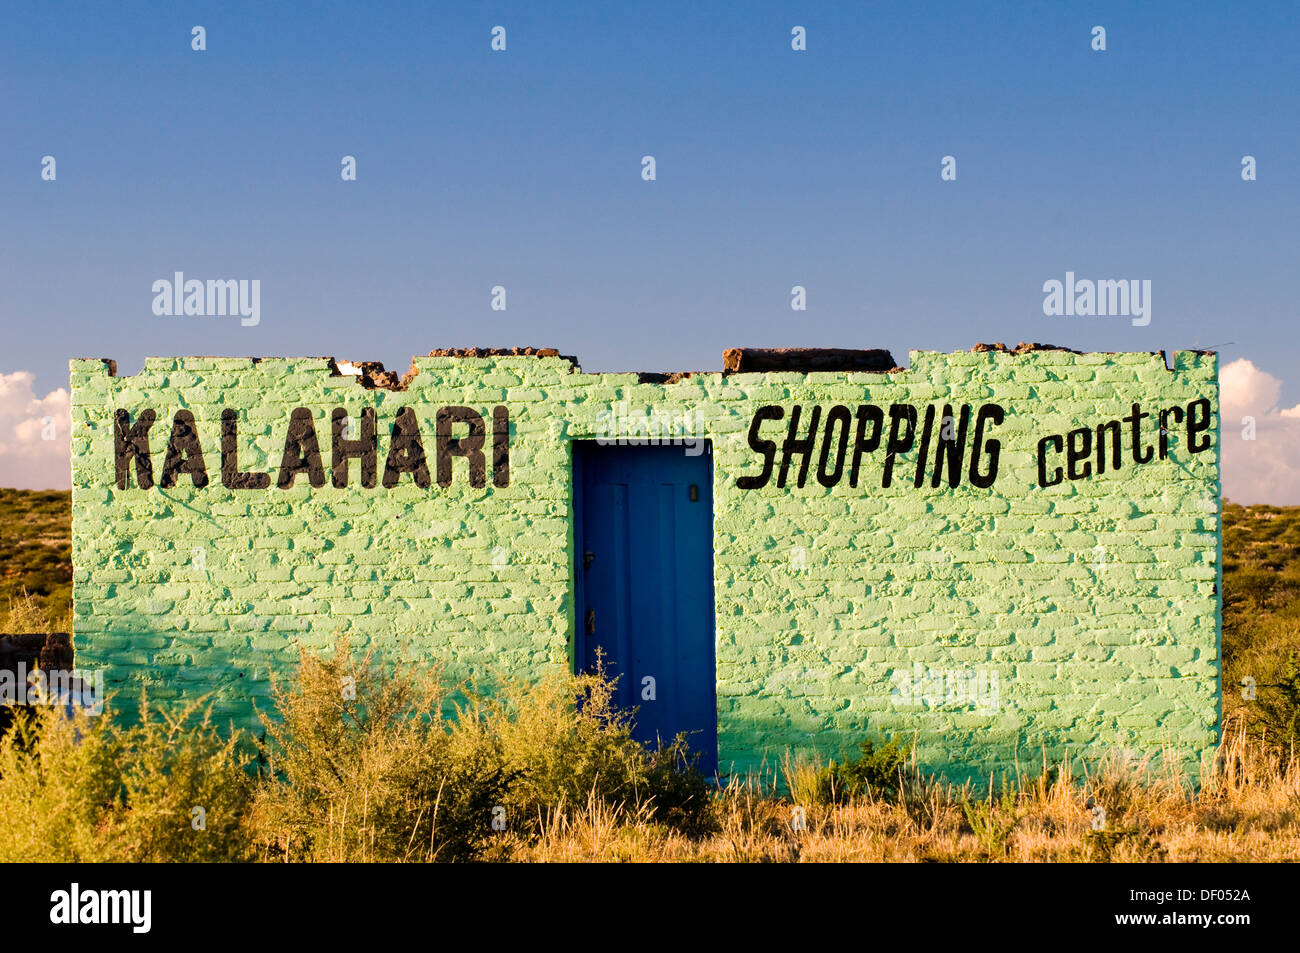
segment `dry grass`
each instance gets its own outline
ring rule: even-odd
[[[917,776],[905,778],[904,791],[896,800],[860,798],[838,805],[795,804],[751,783],[736,782],[719,793],[715,803],[718,831],[696,840],[597,803],[568,813],[537,841],[511,844],[510,859],[541,862],[606,861],[661,862],[1088,862],[1300,861],[1300,761],[1265,750],[1239,734],[1227,744],[1226,770],[1203,777],[1195,790],[1174,776],[1153,773],[1149,765],[1108,761],[1093,776],[1076,778],[1050,771],[1012,781],[991,797]],[[1094,831],[1097,804],[1106,810],[1104,827]],[[796,829],[796,808],[801,808],[806,828]]]

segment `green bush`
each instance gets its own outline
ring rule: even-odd
[[[210,711],[191,707],[173,717],[155,710],[142,698],[139,724],[120,726],[106,713],[93,717],[80,713],[70,721],[53,708],[26,709],[18,713],[12,730],[0,739],[0,862],[152,862],[242,860],[248,856],[246,818],[249,799],[248,756],[240,751],[237,734],[223,739],[210,721]]]
[[[1300,743],[1300,652],[1291,651],[1282,667],[1278,682],[1264,687],[1259,693],[1259,710],[1257,724],[1264,739],[1269,743],[1282,748],[1291,748]]]
[[[508,683],[490,694],[468,686],[449,693],[436,669],[376,663],[372,652],[357,660],[344,643],[326,660],[302,652],[298,676],[288,690],[275,689],[277,718],[263,715],[262,776],[257,787],[253,821],[258,848],[263,858],[308,861],[474,860],[489,854],[505,830],[527,840],[540,834],[557,814],[595,802],[630,809],[656,822],[693,834],[710,830],[711,791],[688,754],[682,738],[652,754],[630,736],[630,715],[614,706],[614,681],[603,675],[552,674],[535,683]]]
[[[836,804],[860,797],[894,800],[898,798],[911,750],[893,739],[878,747],[872,739],[859,743],[860,755],[855,759],[846,759],[842,764],[833,759],[824,767],[814,772],[805,767],[786,771],[795,799],[804,803],[821,805]]]
[[[513,829],[529,837],[539,833],[557,813],[585,806],[594,801],[632,811],[685,833],[697,834],[711,829],[712,791],[682,737],[651,753],[631,736],[631,713],[618,709],[614,697],[616,682],[601,668],[590,674],[551,673],[535,683],[513,682],[490,695],[480,694],[473,710],[475,720],[492,725],[514,780],[506,799]]]
[[[995,860],[1005,857],[1008,851],[1010,835],[1019,819],[1016,792],[1012,786],[1004,784],[1002,792],[998,797],[994,796],[994,785],[991,778],[986,800],[974,799],[963,793],[960,800],[963,815],[970,830],[976,837],[988,859]]]
[[[712,785],[698,768],[699,754],[690,751],[684,736],[680,735],[670,744],[660,747],[649,755],[643,801],[654,821],[692,837],[702,837],[716,830],[717,824]]]
[[[291,688],[275,692],[279,720],[263,714],[262,776],[257,787],[253,816],[258,848],[265,859],[304,861],[452,861],[479,858],[491,844],[495,808],[501,807],[514,773],[506,766],[500,746],[488,727],[474,719],[444,720],[445,700],[436,669],[377,664],[372,653],[355,659],[344,640],[329,659],[300,653],[300,670]]]

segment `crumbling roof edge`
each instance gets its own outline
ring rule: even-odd
[[[800,373],[891,374],[905,373],[908,369],[896,363],[887,349],[793,348],[740,348],[724,349],[722,370],[606,372],[631,374],[639,383],[672,384],[700,376],[746,373]],[[439,348],[412,358],[410,369],[403,375],[387,370],[381,361],[354,361],[325,356],[296,359],[324,361],[332,377],[352,376],[363,388],[397,391],[406,391],[418,373],[418,362],[423,358],[484,359],[498,357],[554,358],[570,363],[570,373],[583,373],[576,356],[562,354],[555,348],[516,347],[512,348],[470,348]],[[1146,353],[1161,359],[1169,371],[1175,371],[1173,354],[1186,353],[1198,356],[1217,356],[1218,350],[1194,348],[1152,351],[1082,351],[1058,345],[1022,341],[1010,349],[1003,342],[978,343],[967,353],[1000,353],[1014,356],[1053,351],[1077,355],[1096,354]],[[86,358],[104,363],[110,377],[117,377],[117,361],[107,358]],[[187,356],[170,360],[232,360],[228,357]],[[253,364],[282,358],[266,357],[246,357]],[[912,351],[911,354],[944,354],[938,351]],[[148,358],[145,362],[156,361],[161,358]]]
[[[1041,351],[1063,351],[1075,354],[1083,354],[1084,352],[1062,346],[1022,341],[1013,349],[1009,349],[1001,341],[990,344],[979,342],[971,349],[971,353],[1000,352],[1009,353],[1017,355]]]

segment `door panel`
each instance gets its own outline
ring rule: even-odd
[[[622,447],[575,443],[575,486],[577,515],[578,661],[587,671],[594,667],[597,649],[602,650],[610,673],[617,676],[618,704],[636,710],[634,736],[652,745],[660,738],[667,742],[684,730],[705,771],[716,769],[716,687],[713,608],[712,463],[710,448],[695,457],[674,446]]]

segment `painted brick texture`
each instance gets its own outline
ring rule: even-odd
[[[532,675],[573,664],[572,441],[610,435],[611,421],[687,421],[713,444],[714,556],[719,761],[725,770],[771,765],[787,747],[838,755],[865,737],[898,736],[915,741],[920,762],[955,778],[1117,748],[1200,759],[1214,749],[1219,725],[1220,556],[1217,357],[1176,351],[1171,371],[1160,354],[1043,352],[913,352],[905,372],[696,374],[671,383],[642,383],[632,374],[585,374],[560,357],[417,357],[407,390],[370,389],[325,359],[150,359],[138,375],[117,378],[101,360],[71,361],[75,636],[79,667],[102,666],[125,711],[143,683],[152,699],[182,699],[215,690],[218,714],[251,726],[255,706],[269,708],[269,672],[293,664],[297,643],[326,650],[341,631],[357,646],[402,647],[446,662],[449,675]],[[408,472],[394,487],[363,488],[355,459],[346,490],[331,484],[331,410],[346,408],[355,438],[362,409],[376,411],[381,471],[398,408],[412,407],[428,449],[439,407],[469,406],[487,421],[489,451],[493,408],[509,409],[509,485],[487,485],[471,487],[465,459],[454,459],[451,485],[418,487]],[[882,488],[887,443],[862,456],[858,484],[818,482],[818,439],[805,485],[797,486],[798,457],[784,483],[743,490],[736,481],[764,470],[748,434],[759,407],[779,405],[786,417],[763,425],[760,436],[775,442],[777,470],[792,408],[812,409],[863,406],[918,405],[917,442],[893,456],[892,484]],[[1185,425],[1168,422],[1167,458],[1136,465],[1125,444],[1120,468],[1040,487],[1039,439],[1123,418],[1141,403],[1144,444],[1158,445],[1158,410],[1209,400],[1208,450],[1192,454]],[[1001,442],[997,480],[983,489],[967,478],[968,449],[959,486],[913,481],[926,405],[1000,404],[1004,420],[984,434]],[[210,483],[200,490],[186,474],[170,487],[115,484],[115,410],[137,421],[147,407],[158,413],[149,441],[157,481],[177,410],[192,413]],[[302,472],[288,489],[275,485],[293,409],[306,407],[320,439],[326,483],[314,488]],[[228,489],[221,481],[222,411],[234,411],[240,468],[270,473],[266,489]],[[1047,469],[1068,466],[1066,441]]]

